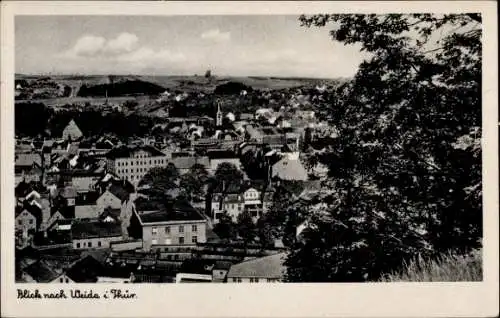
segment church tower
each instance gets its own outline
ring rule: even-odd
[[[216,122],[216,126],[218,127],[222,126],[223,119],[223,115],[221,110],[220,107],[220,101],[217,101],[217,105]]]

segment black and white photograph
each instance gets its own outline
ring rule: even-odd
[[[83,283],[126,285],[129,289],[111,293],[114,298],[134,298],[133,284],[204,284],[260,286],[293,285],[297,283],[421,283],[482,282],[484,278],[484,151],[483,62],[484,28],[482,11],[432,12],[431,4],[426,12],[349,13],[339,12],[252,14],[100,15],[96,14],[20,15],[14,16],[13,133],[13,158],[2,156],[13,169],[12,185],[12,209],[1,212],[12,216],[14,237],[1,237],[12,241],[14,270],[17,298],[31,298],[23,286],[45,284],[61,286]],[[71,298],[95,298],[91,292],[71,290]]]

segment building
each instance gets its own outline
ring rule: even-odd
[[[82,138],[83,134],[79,128],[76,124],[74,120],[71,120],[68,124],[64,129],[62,134],[62,138],[65,140],[72,141],[76,141]]]
[[[235,152],[230,150],[211,150],[207,152],[207,156],[209,160],[209,171],[213,173],[217,170],[218,166],[222,163],[228,163],[233,165],[239,169],[241,169],[242,165],[239,158]]]
[[[46,261],[42,259],[35,262],[23,269],[24,280],[28,282],[45,283],[54,283],[65,282],[60,280],[62,274],[62,270],[53,266]]]
[[[130,194],[125,188],[117,184],[113,183],[108,186],[105,192],[100,195],[96,202],[97,207],[99,212],[103,212],[107,208],[116,209],[120,209],[123,201],[127,200],[129,198]]]
[[[137,185],[142,178],[148,173],[150,169],[158,167],[166,167],[168,163],[168,159],[164,153],[154,147],[145,145],[147,146],[127,147],[121,147],[115,148],[109,151],[106,156],[106,164],[107,170],[120,178],[131,182],[132,184]]]
[[[103,171],[93,171],[81,169],[76,170],[60,170],[58,173],[60,178],[62,178],[72,185],[77,192],[84,192],[95,191],[97,182],[103,177],[104,173]]]
[[[262,182],[249,182],[242,185],[229,185],[226,189],[218,188],[215,189],[212,194],[211,209],[209,213],[215,223],[219,222],[220,215],[226,212],[236,222],[238,216],[245,211],[250,212],[255,221],[264,213],[268,211],[272,203],[272,198],[274,193],[273,189]]]
[[[227,283],[270,283],[282,281],[287,269],[284,265],[286,254],[284,253],[279,253],[277,254],[251,259],[231,266],[227,275]]]
[[[72,244],[74,249],[96,249],[109,248],[111,242],[122,240],[122,232],[120,223],[114,222],[103,222],[99,220],[93,220],[91,221],[81,221],[73,222],[71,228]]]
[[[279,161],[272,165],[271,170],[271,176],[274,178],[278,178],[282,180],[295,180],[304,181],[308,180],[308,173],[306,169],[303,165],[298,158],[293,158],[289,156],[283,156]]]
[[[75,199],[75,219],[88,219],[97,218],[100,213],[96,202],[99,196],[98,192],[88,192],[84,193],[79,193]]]
[[[34,205],[26,204],[25,207],[16,207],[15,216],[15,230],[21,232],[24,238],[28,237],[30,234],[34,234],[40,226],[42,221],[42,211],[38,206]]]
[[[172,200],[165,202],[154,202],[140,198],[134,202],[134,213],[131,219],[131,228],[137,221],[140,226],[139,234],[143,241],[143,249],[149,251],[152,247],[159,246],[179,245],[184,246],[189,245],[194,246],[198,242],[202,243],[206,242],[207,219],[188,203],[180,200]]]
[[[209,158],[205,156],[192,156],[188,154],[182,153],[184,155],[180,155],[177,153],[173,153],[170,162],[174,164],[178,171],[181,175],[189,172],[191,168],[195,165],[200,165],[204,167],[207,171],[210,169],[210,165]]]

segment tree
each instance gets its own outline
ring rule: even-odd
[[[377,279],[382,273],[396,269],[406,260],[417,254],[434,256],[450,249],[465,251],[478,246],[482,231],[480,130],[481,122],[481,16],[476,14],[433,15],[429,14],[401,14],[369,15],[329,15],[301,16],[300,20],[306,27],[332,25],[331,35],[334,40],[346,44],[357,44],[371,56],[361,64],[354,78],[337,89],[329,112],[340,133],[316,159],[330,167],[329,177],[330,187],[336,190],[320,198],[324,205],[321,209],[309,209],[310,228],[303,240],[294,246],[287,260],[287,279],[293,281],[359,281]]]
[[[204,76],[206,77],[204,78],[211,78],[211,70],[208,70],[206,71]]]
[[[217,186],[223,186],[227,189],[231,185],[240,185],[243,180],[243,175],[241,171],[233,163],[223,162],[218,165],[216,170],[214,174],[215,182]]]
[[[140,187],[145,186],[149,186],[150,192],[160,197],[164,197],[173,189],[177,188],[177,184],[176,182],[179,176],[177,169],[171,162],[165,167],[156,167],[151,169],[140,181],[138,185]]]
[[[219,216],[219,221],[214,227],[214,231],[221,239],[226,240],[231,240],[235,238],[236,236],[236,226],[231,217],[226,211]]]
[[[190,169],[190,171],[180,177],[180,187],[184,192],[187,198],[191,200],[193,199],[200,200],[206,195],[205,191],[205,187],[208,181],[208,173],[206,169],[203,165],[199,164],[194,164]]]
[[[245,210],[243,213],[239,214],[237,218],[237,225],[236,223],[238,235],[243,238],[245,244],[251,243],[255,238],[257,234],[256,227],[253,221],[252,216],[249,212]]]

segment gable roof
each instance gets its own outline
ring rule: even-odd
[[[125,188],[118,185],[114,183],[112,183],[107,190],[108,191],[116,197],[122,201],[124,201],[128,199],[130,194],[129,193]]]
[[[279,161],[272,166],[272,176],[277,177],[284,180],[304,180],[304,181],[308,179],[308,175],[306,170],[302,164],[299,160],[291,160],[285,157]]]
[[[253,259],[236,264],[231,266],[227,276],[228,278],[233,277],[250,277],[265,278],[280,279],[284,276],[286,269],[284,262],[286,256],[285,252],[272,255]]]
[[[63,135],[66,135],[72,139],[70,140],[76,140],[84,136],[83,135],[83,134],[79,128],[76,124],[74,120],[72,119],[64,129],[63,131]]]
[[[33,278],[36,282],[41,283],[46,283],[52,281],[60,275],[61,275],[61,271],[59,271],[51,266],[44,260],[40,260],[25,268],[24,271]]]
[[[92,221],[86,221],[74,222],[72,226],[71,231],[73,239],[101,238],[102,237],[116,237],[122,235],[121,226],[120,222],[112,223],[114,222],[102,222],[98,220]]]
[[[102,274],[105,270],[104,265],[103,265],[91,255],[87,255],[73,264],[65,273],[68,277],[76,283],[93,283],[97,282],[97,277]]]

